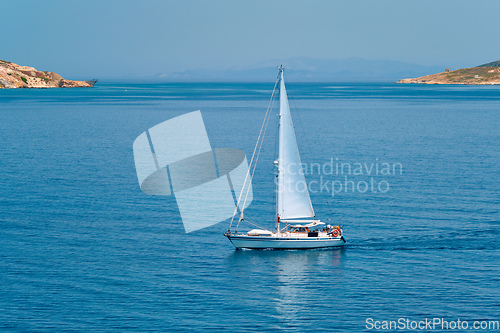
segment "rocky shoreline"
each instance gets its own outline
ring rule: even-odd
[[[500,85],[500,61],[496,61],[475,67],[460,69],[452,71],[448,70],[448,69],[444,72],[439,73],[416,78],[403,79],[396,82],[406,84],[410,83],[423,84],[449,84],[472,85]]]
[[[47,71],[39,71],[32,67],[26,66],[20,66],[14,63],[2,60],[0,60],[0,88],[61,88],[86,87],[93,87],[97,80],[86,81],[66,80],[56,73]]]

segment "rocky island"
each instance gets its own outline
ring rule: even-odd
[[[443,72],[416,78],[402,79],[396,83],[407,83],[430,84],[451,84],[474,85],[495,85],[500,84],[500,60],[481,65],[476,67],[460,69],[451,71],[447,69]]]
[[[20,66],[14,63],[2,60],[0,60],[0,88],[54,88],[61,87],[65,88],[78,87],[93,87],[97,80],[85,81],[66,80],[56,73],[47,71],[39,71],[32,67],[24,66]]]

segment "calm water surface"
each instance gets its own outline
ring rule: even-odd
[[[342,250],[278,251],[238,251],[221,235],[228,228],[228,221],[191,234],[185,234],[174,197],[152,197],[141,192],[137,183],[131,143],[144,130],[173,117],[201,109],[212,147],[240,148],[250,157],[274,83],[250,84],[99,84],[93,89],[0,90],[0,329],[7,331],[181,331],[364,332],[367,318],[382,320],[441,318],[452,320],[500,319],[500,211],[500,87],[419,86],[384,83],[288,83],[288,90],[303,162],[310,163],[399,163],[403,171],[389,174],[308,174],[308,181],[346,181],[389,184],[386,193],[350,189],[333,195],[324,189],[310,194],[318,216],[338,224],[340,217],[349,243]],[[254,183],[254,201],[245,214],[255,222],[269,228],[273,226],[274,203],[272,180],[275,135],[269,134]],[[241,231],[253,227],[241,224]]]

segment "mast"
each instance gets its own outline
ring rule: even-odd
[[[288,101],[283,75],[284,69],[282,65],[279,68],[279,81],[280,86],[279,90],[280,98],[279,129],[279,144],[278,161],[277,165],[278,169],[277,195],[276,200],[277,215],[276,222],[277,232],[279,236],[279,224],[281,219],[288,219],[312,217],[315,216],[302,167]]]
[[[280,222],[279,205],[280,195],[279,170],[280,165],[279,164],[279,157],[281,154],[278,148],[278,158],[275,162],[275,165],[278,169],[278,181],[276,184],[276,233],[279,238],[280,232]],[[280,98],[280,111],[278,115],[278,146],[280,147],[279,143],[281,138],[281,110],[281,83],[283,80],[283,73],[284,69],[282,63],[278,68],[279,71],[278,76],[279,80],[278,84],[279,88],[278,91]]]

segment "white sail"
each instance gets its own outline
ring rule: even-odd
[[[282,219],[302,218],[315,216],[302,168],[293,125],[291,117],[287,95],[283,78],[283,71],[281,71],[280,86],[280,115],[279,138],[278,177],[277,212],[278,216]]]

